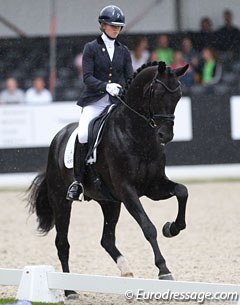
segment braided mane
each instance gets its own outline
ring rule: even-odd
[[[144,64],[135,71],[132,77],[133,78],[128,79],[127,83],[125,87],[125,95],[127,91],[132,82],[141,71],[148,67],[155,66],[159,65],[159,62],[155,61],[151,62],[149,62],[145,64]]]

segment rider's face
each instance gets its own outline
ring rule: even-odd
[[[119,34],[121,30],[121,26],[115,26],[107,24],[104,24],[103,27],[104,30],[108,36],[114,39],[117,38],[117,37]]]

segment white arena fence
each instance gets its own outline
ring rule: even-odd
[[[168,164],[167,173],[171,179],[195,180],[240,179],[240,161],[239,157],[240,143],[240,96],[223,96],[219,104],[219,96],[203,97],[193,96],[182,98],[175,111],[174,138],[171,144],[166,148]],[[0,172],[0,187],[29,185],[32,181],[31,177],[36,176],[35,172],[45,168],[47,160],[48,148],[54,135],[63,127],[70,123],[78,121],[81,109],[73,102],[55,102],[49,105],[1,105],[0,110],[0,152],[1,165]]]
[[[18,286],[18,291],[16,297],[19,300],[23,300],[48,303],[49,302],[53,303],[64,302],[64,297],[63,290],[75,290],[79,292],[88,292],[114,294],[124,295],[127,300],[167,300],[165,301],[178,300],[187,301],[192,300],[199,304],[203,304],[206,301],[212,300],[217,301],[225,301],[229,304],[235,304],[240,305],[240,285],[226,284],[219,284],[199,282],[169,281],[151,279],[135,278],[114,277],[110,276],[86,275],[71,273],[67,273],[55,272],[53,266],[26,266],[23,270],[15,269],[0,269],[0,285],[13,286]]]
[[[166,169],[167,176],[174,180],[191,181],[200,181],[223,180],[231,180],[240,179],[240,164],[222,164],[220,165],[207,165],[185,166],[167,166]],[[0,190],[6,188],[17,188],[15,187],[23,188],[27,188],[32,183],[33,179],[38,175],[37,171],[32,173],[0,174]]]

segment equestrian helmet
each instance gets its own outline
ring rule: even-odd
[[[124,14],[120,8],[114,5],[110,5],[103,8],[100,13],[99,16],[98,20],[100,24],[104,23],[109,24],[115,26],[121,26],[121,27],[125,26],[125,18]]]

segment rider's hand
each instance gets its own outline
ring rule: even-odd
[[[119,94],[120,90],[122,87],[122,86],[116,83],[109,83],[111,84],[107,84],[106,89],[106,90],[109,94],[113,96],[117,96]]]

